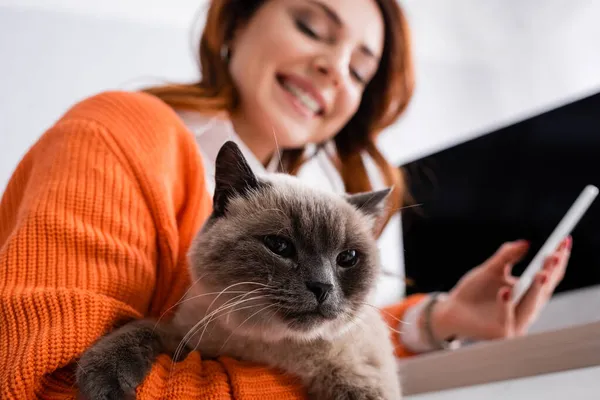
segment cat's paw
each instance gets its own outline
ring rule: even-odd
[[[76,378],[80,393],[80,398],[88,400],[117,400],[135,398],[136,387],[141,384],[150,370],[159,349],[160,344],[152,330],[143,326],[125,326],[103,338],[84,353],[77,363]]]

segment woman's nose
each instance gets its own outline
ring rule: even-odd
[[[335,88],[341,85],[344,79],[345,71],[349,70],[348,63],[344,55],[340,52],[328,55],[321,55],[315,58],[314,66],[319,75],[329,80]]]

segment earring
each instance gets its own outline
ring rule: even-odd
[[[220,55],[222,60],[226,62],[228,62],[230,57],[230,49],[228,45],[227,44],[223,44],[220,50]]]

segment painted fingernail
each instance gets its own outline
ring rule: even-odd
[[[505,302],[508,302],[510,299],[510,290],[509,292],[508,290],[504,292],[502,296],[502,300]]]
[[[543,285],[547,282],[548,279],[547,276],[543,275],[540,278],[540,284]]]
[[[552,269],[557,266],[559,261],[559,257],[556,255],[551,255],[547,260],[546,264],[544,265],[544,269]]]

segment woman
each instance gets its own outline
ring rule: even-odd
[[[185,254],[191,239],[211,211],[212,163],[222,141],[236,139],[257,170],[278,168],[294,174],[310,165],[339,171],[340,188],[349,192],[367,191],[379,178],[379,185],[395,185],[388,218],[400,207],[403,184],[397,169],[387,163],[375,145],[376,136],[403,112],[413,92],[407,23],[394,0],[284,0],[256,1],[213,0],[200,45],[202,77],[199,83],[152,88],[143,93],[103,93],[78,103],[41,137],[20,163],[9,184],[0,205],[0,350],[0,370],[7,371],[1,381],[2,398],[74,397],[73,373],[76,360],[94,341],[123,320],[163,314],[180,299],[188,283]],[[572,243],[567,239],[550,259],[521,303],[515,307],[508,301],[514,280],[509,270],[528,250],[525,241],[504,244],[491,258],[470,272],[448,295],[416,295],[384,310],[391,327],[399,328],[397,320],[407,321],[400,334],[392,333],[398,357],[448,347],[452,338],[493,339],[523,334],[563,276]],[[162,355],[137,391],[139,398],[303,398],[303,391],[292,378],[270,369],[229,359],[205,361],[196,352],[176,365]],[[365,159],[373,161],[378,171],[369,173]],[[279,160],[277,147],[284,149]]]

